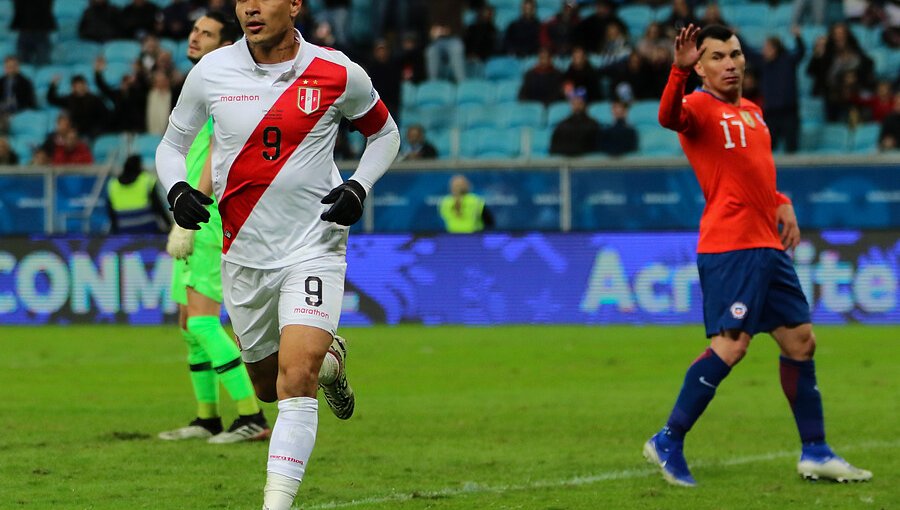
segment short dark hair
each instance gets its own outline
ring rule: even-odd
[[[71,78],[70,83],[73,84],[80,82],[87,83],[87,81],[84,75],[78,74],[76,75],[75,75]]]
[[[222,25],[220,36],[220,42],[229,41],[233,43],[237,41],[243,34],[240,27],[234,19],[220,11],[210,11],[204,15]]]
[[[698,34],[695,48],[700,49],[705,39],[709,38],[722,41],[728,41],[731,37],[735,35],[734,31],[727,27],[721,25],[714,24],[704,27]]]

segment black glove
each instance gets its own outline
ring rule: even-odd
[[[176,223],[183,228],[191,230],[200,230],[199,223],[204,223],[208,222],[210,218],[210,212],[204,207],[213,203],[212,199],[183,181],[179,181],[172,187],[168,193],[167,198]]]
[[[334,222],[344,226],[349,226],[354,224],[361,218],[363,211],[363,204],[366,197],[366,193],[362,186],[357,182],[353,180],[349,180],[332,190],[321,200],[321,204],[333,204],[328,210],[321,214],[320,218],[324,221]]]

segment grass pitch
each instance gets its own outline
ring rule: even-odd
[[[482,328],[405,326],[342,330],[351,343],[348,360],[350,379],[357,394],[356,415],[346,423],[333,418],[322,400],[317,444],[299,495],[297,508],[431,509],[889,509],[900,508],[900,441],[895,430],[900,420],[900,327],[817,327],[819,386],[823,392],[829,441],[848,460],[875,473],[872,483],[851,485],[802,482],[794,470],[799,447],[793,420],[778,381],[777,348],[767,337],[758,337],[744,361],[721,386],[717,397],[687,439],[686,454],[700,485],[696,489],[670,488],[641,456],[641,444],[662,425],[675,399],[686,367],[705,346],[701,327],[500,327]],[[259,509],[265,474],[266,444],[209,445],[201,441],[172,443],[156,440],[156,432],[188,423],[194,412],[183,346],[175,327],[67,326],[62,327],[0,328],[0,389],[0,509]],[[236,413],[226,396],[223,411],[227,425]],[[274,421],[275,407],[265,405],[268,418]]]

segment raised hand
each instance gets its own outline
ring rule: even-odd
[[[691,24],[686,27],[682,28],[679,34],[676,36],[674,48],[674,64],[680,68],[686,70],[691,69],[700,59],[706,48],[697,49],[696,44],[697,38],[700,28]]]

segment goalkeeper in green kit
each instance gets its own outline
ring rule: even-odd
[[[229,443],[267,439],[271,430],[258,404],[254,388],[241,358],[239,347],[223,328],[220,321],[222,294],[221,272],[222,226],[216,203],[210,197],[208,204],[210,221],[201,225],[198,231],[184,229],[175,224],[169,236],[166,250],[173,258],[172,298],[179,304],[179,327],[187,345],[190,376],[197,404],[197,416],[188,426],[160,433],[159,438],[169,440],[202,438],[211,443]],[[237,24],[217,12],[211,12],[196,20],[188,40],[187,57],[196,64],[206,53],[235,42],[242,34]],[[214,126],[211,118],[194,140],[187,158],[188,183],[208,196],[212,196],[210,151]],[[219,392],[220,382],[235,403],[239,416],[226,431],[223,426],[219,410]]]

